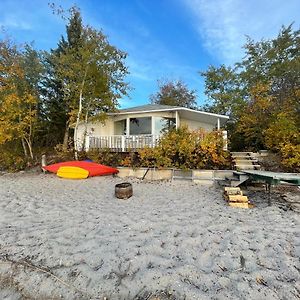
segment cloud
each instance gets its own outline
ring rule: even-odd
[[[9,29],[13,28],[14,29],[25,30],[29,30],[33,27],[32,26],[29,22],[19,19],[12,15],[6,15],[4,19],[0,21],[0,27],[9,28]]]
[[[192,17],[192,22],[196,29],[206,49],[222,63],[231,64],[242,58],[243,54],[242,47],[246,40],[246,35],[255,40],[260,40],[263,38],[271,38],[277,35],[282,25],[288,26],[291,23],[300,19],[300,0],[290,0],[283,3],[282,0],[275,0],[271,1],[265,0],[254,0],[250,1],[238,0],[182,0]],[[295,27],[300,24],[295,23]]]

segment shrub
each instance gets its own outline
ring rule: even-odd
[[[29,161],[22,156],[14,153],[8,152],[3,152],[1,153],[0,162],[0,170],[4,171],[14,172],[18,171],[23,170],[28,166]]]
[[[282,146],[280,151],[282,156],[282,161],[281,163],[284,169],[288,171],[295,172],[300,172],[300,145],[287,144]]]
[[[268,129],[264,131],[265,141],[266,147],[272,151],[276,152],[280,154],[282,159],[281,164],[284,170],[294,172],[300,172],[300,138],[299,127],[296,119],[291,113],[285,112],[279,112],[274,118],[273,122],[269,125]]]
[[[14,143],[9,142],[5,144],[0,146],[0,170],[3,171],[15,172],[18,171],[23,170],[31,163],[30,160],[25,158],[21,147],[15,143]]]
[[[106,165],[115,167],[116,166],[120,165],[120,164],[122,160],[122,154],[120,153],[115,152],[111,152],[110,149],[95,149],[88,151],[86,154],[85,159],[90,159],[95,162]]]
[[[269,126],[264,132],[264,135],[266,148],[276,152],[280,152],[283,145],[287,145],[289,144],[296,145],[300,143],[300,138],[299,129],[295,119],[291,117],[288,113],[284,112],[279,112],[276,116],[273,121]]]
[[[182,127],[176,130],[173,130],[167,133],[161,138],[157,147],[153,148],[144,148],[139,151],[140,162],[141,166],[150,167],[165,168],[172,167],[182,169],[202,169],[227,168],[231,166],[228,153],[223,150],[223,139],[220,132],[215,132],[207,133],[203,130],[189,131],[187,127]]]
[[[54,148],[54,153],[52,156],[55,162],[61,162],[65,161],[74,160],[74,149],[72,148],[65,149],[65,147],[61,144],[57,144]]]
[[[140,166],[139,156],[134,152],[130,152],[129,154],[123,154],[122,159],[120,163],[120,166],[127,167],[135,168]]]

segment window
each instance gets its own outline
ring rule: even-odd
[[[176,127],[176,119],[174,118],[156,117],[155,118],[155,135],[159,135],[164,133]]]
[[[126,135],[126,119],[118,121],[117,120],[114,124],[114,129],[115,135]]]
[[[142,117],[138,118],[130,118],[130,130],[129,134],[131,135],[150,134],[151,134],[151,117]]]

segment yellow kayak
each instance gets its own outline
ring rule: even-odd
[[[89,171],[79,167],[67,166],[63,166],[58,169],[57,174],[58,177],[69,179],[86,179],[89,175]]]

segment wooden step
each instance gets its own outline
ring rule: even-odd
[[[250,155],[255,154],[253,152],[249,151],[243,151],[241,152],[229,152],[233,155],[244,155],[249,154]]]
[[[248,198],[247,196],[239,195],[228,195],[224,198],[227,199],[228,202],[235,202],[244,203],[248,203]]]
[[[247,164],[249,165],[241,164],[236,164],[235,166],[237,170],[257,170],[261,168],[261,166],[257,164],[251,164],[253,165]]]
[[[258,162],[258,160],[256,159],[249,158],[251,159],[242,158],[236,157],[238,158],[233,158],[233,161],[236,162]]]
[[[254,206],[255,205],[249,202],[247,203],[230,202],[229,201],[229,204],[228,202],[229,206],[239,208],[253,208]]]
[[[251,161],[249,162],[237,162],[236,161],[235,166],[251,166],[249,167],[254,166],[259,166],[261,165],[255,162],[251,162]]]
[[[229,206],[233,207],[244,208],[251,208],[255,206],[249,201],[247,196],[244,196],[242,190],[238,187],[235,188],[231,187],[225,187],[224,190],[224,197],[227,202],[228,202]]]
[[[225,187],[224,189],[224,193],[228,195],[242,195],[242,192],[240,188],[238,187]]]

